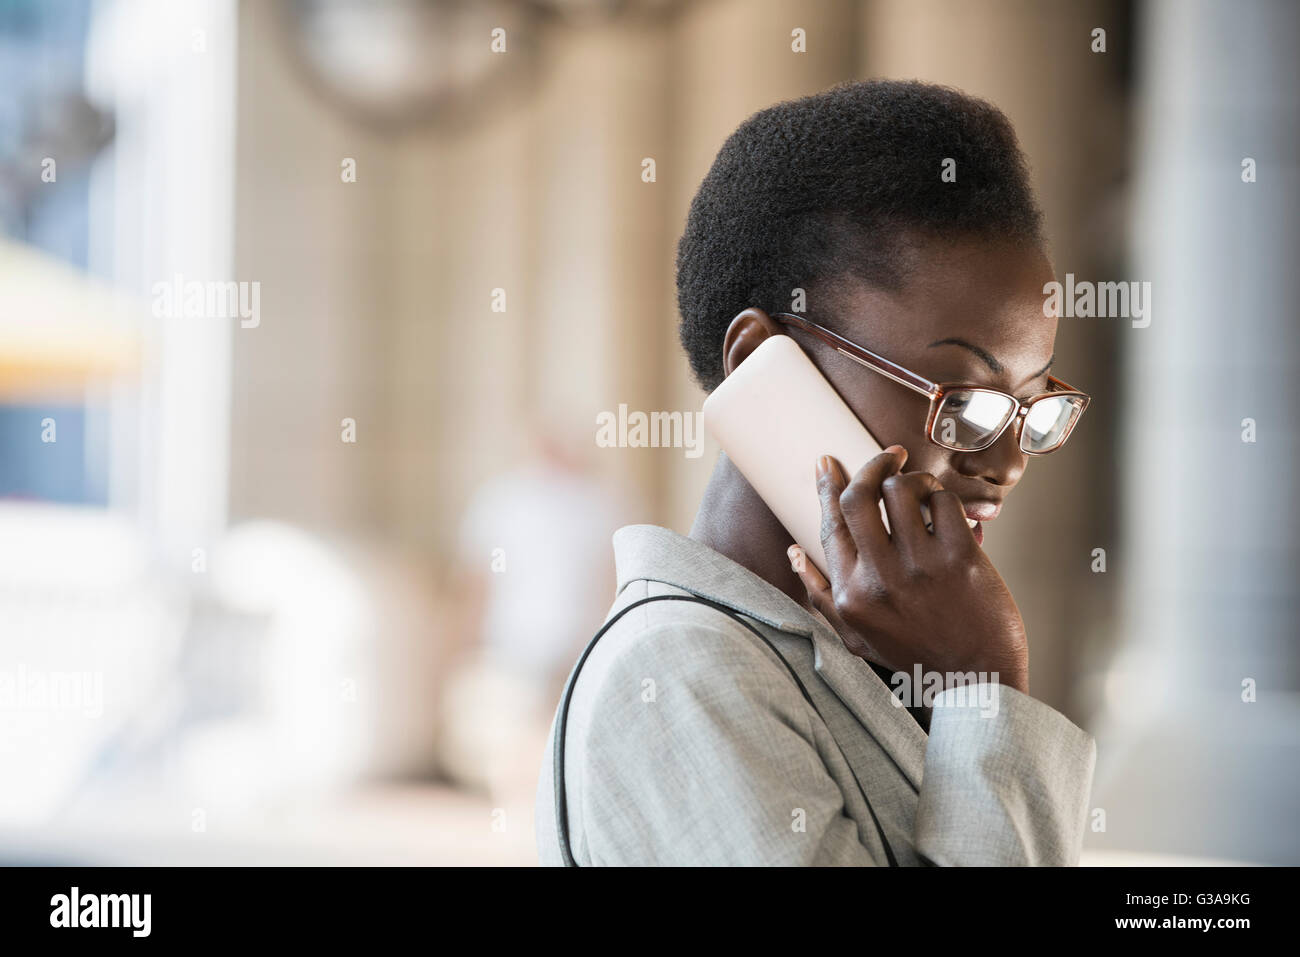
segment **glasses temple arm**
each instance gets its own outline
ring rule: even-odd
[[[771,317],[786,324],[794,324],[826,342],[842,354],[863,366],[879,373],[918,393],[932,397],[940,391],[937,384],[878,355],[801,316],[789,313],[774,313]]]

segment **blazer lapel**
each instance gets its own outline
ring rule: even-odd
[[[866,661],[849,652],[838,635],[827,623],[813,619],[812,639],[814,656],[814,667],[818,675],[891,758],[914,789],[919,791],[922,779],[927,735]],[[855,743],[852,736],[836,737],[849,760],[857,763],[865,759],[866,755],[848,753]]]
[[[836,632],[822,617],[812,614],[767,581],[701,543],[658,526],[639,525],[620,528],[613,537],[620,592],[631,580],[655,580],[719,602],[782,632],[811,641],[815,674],[892,759],[914,789],[920,791],[927,735],[866,662],[849,652]],[[830,726],[848,761],[858,769],[868,765],[872,756],[860,736],[851,729]],[[810,695],[822,689],[809,687]]]

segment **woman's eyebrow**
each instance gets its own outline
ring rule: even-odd
[[[931,343],[929,347],[933,347],[945,345],[956,345],[964,347],[972,352],[987,365],[995,373],[1000,373],[1004,371],[1002,364],[991,354],[977,346],[957,337],[950,337]]]
[[[957,337],[949,337],[930,344],[930,347],[945,345],[958,345],[970,350],[996,373],[1000,373],[1004,370],[1000,362],[991,354],[977,346]],[[1055,355],[1053,354],[1046,365],[1036,373],[1031,376],[1030,380],[1035,379],[1044,374],[1051,368],[1055,360]]]

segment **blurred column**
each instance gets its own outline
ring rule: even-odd
[[[236,8],[232,0],[205,0],[186,10],[158,1],[97,4],[87,51],[87,82],[92,98],[115,113],[115,143],[96,165],[95,216],[113,218],[94,231],[109,240],[92,252],[92,268],[138,296],[142,307],[140,326],[147,342],[141,418],[133,418],[130,389],[118,394],[120,434],[110,440],[127,449],[139,448],[139,487],[130,488],[131,467],[118,470],[113,498],[138,501],[144,520],[173,566],[188,569],[192,548],[210,545],[227,521],[231,341],[240,323],[218,318],[163,318],[144,312],[156,299],[155,284],[175,281],[225,282],[246,277],[232,275],[232,197],[235,171],[231,145],[236,122],[237,52]]]
[[[483,107],[474,123],[452,131],[437,127],[415,131],[395,146],[387,189],[390,231],[386,237],[385,364],[383,446],[387,472],[380,487],[385,500],[382,530],[396,541],[434,553],[453,554],[460,513],[476,484],[513,463],[524,426],[528,327],[537,320],[530,309],[528,251],[534,240],[528,206],[529,166],[536,162],[527,110],[494,98]],[[493,311],[496,300],[505,311]]]
[[[668,308],[660,281],[667,191],[674,176],[670,163],[671,137],[666,93],[670,66],[665,21],[657,15],[630,13],[607,25],[560,28],[548,35],[544,83],[534,92],[528,176],[532,236],[525,340],[528,413],[547,422],[605,478],[622,488],[638,503],[633,519],[649,522],[659,493],[655,459],[682,459],[681,450],[600,448],[595,445],[597,415],[626,403],[630,411],[661,409],[658,385],[664,375],[655,342],[662,317]],[[646,161],[653,161],[653,182],[643,177]]]
[[[371,524],[386,502],[383,481],[390,472],[381,452],[387,410],[382,400],[392,294],[388,276],[390,209],[400,202],[392,196],[392,145],[315,92],[287,48],[286,25],[274,5],[245,0],[239,6],[234,223],[236,276],[260,283],[262,317],[258,328],[234,329],[230,499],[231,521],[270,516],[314,529],[352,532]],[[356,160],[356,182],[344,182],[340,166],[345,158]],[[342,419],[356,421],[356,443],[343,442]]]
[[[1300,8],[1285,2],[1160,2],[1146,4],[1141,29],[1138,202],[1134,224],[1138,276],[1154,284],[1151,327],[1126,333],[1131,406],[1122,469],[1125,487],[1123,569],[1127,646],[1106,684],[1107,722],[1098,735],[1102,755],[1094,801],[1108,808],[1109,830],[1097,843],[1293,864],[1300,858],[1300,838],[1294,826],[1300,791],[1295,769],[1300,723],[1297,579],[1300,523],[1294,503],[1300,472],[1293,393],[1300,376],[1300,330],[1294,298],[1295,268],[1300,259],[1300,113],[1298,109]],[[1243,703],[1243,682],[1257,682],[1258,701]],[[1254,160],[1257,180],[1243,183],[1243,161]],[[1243,440],[1246,418],[1255,422],[1256,441]]]
[[[479,483],[518,463],[532,433],[540,428],[644,505],[635,517],[649,521],[658,492],[652,456],[667,457],[671,450],[596,448],[596,416],[601,410],[656,409],[662,367],[654,342],[664,310],[661,264],[668,127],[664,89],[669,66],[662,19],[631,14],[611,22],[537,23],[533,35],[511,40],[537,49],[537,70],[483,106],[463,129],[424,131],[401,145],[395,167],[393,318],[390,455],[394,468],[388,521],[395,534],[450,553],[462,509]],[[642,182],[642,159],[657,161],[657,182]],[[504,311],[494,311],[494,289],[503,291]]]

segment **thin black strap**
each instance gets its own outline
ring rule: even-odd
[[[733,609],[718,602],[695,595],[658,595],[637,600],[624,607],[604,624],[587,645],[566,682],[559,710],[554,758],[555,813],[560,847],[564,866],[577,867],[570,844],[565,781],[565,741],[567,717],[573,691],[581,669],[600,638],[626,613],[637,607],[651,602],[669,600],[687,601],[709,606],[723,613],[744,626],[761,640],[783,663],[808,703],[821,719],[820,713],[799,676],[767,637]],[[878,832],[889,866],[898,866],[895,855],[862,783],[846,757],[845,762],[853,776]]]

